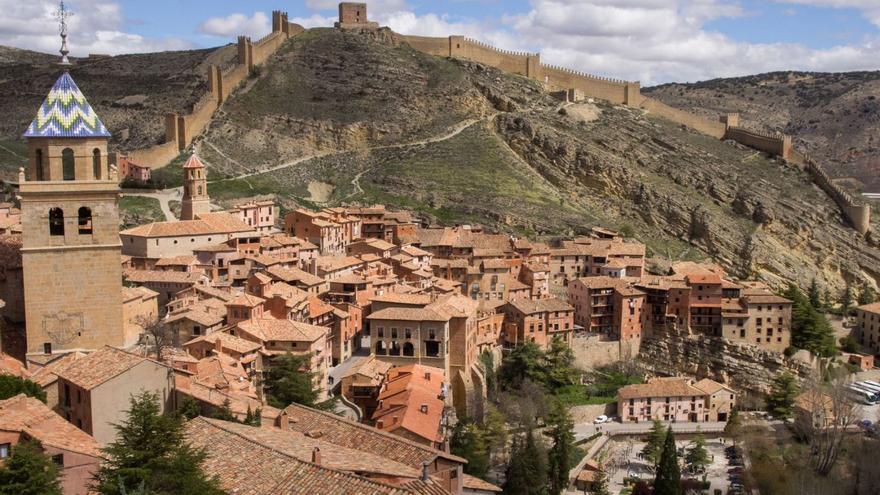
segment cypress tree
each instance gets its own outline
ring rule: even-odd
[[[769,395],[766,401],[767,405],[767,409],[774,417],[781,418],[790,418],[793,413],[794,400],[798,393],[798,387],[794,377],[789,373],[785,372],[777,376],[774,381]]]
[[[0,467],[0,495],[62,495],[59,479],[60,475],[58,467],[51,458],[43,453],[38,443],[30,441],[17,444],[11,450],[10,455]]]
[[[26,395],[37,399],[46,404],[46,396],[45,392],[40,385],[30,380],[16,376],[7,374],[0,374],[0,400],[4,400],[23,393]]]
[[[817,309],[821,309],[820,294],[816,279],[812,278],[808,293],[808,298],[810,303],[813,308]]]
[[[233,413],[231,409],[231,402],[229,398],[227,398],[220,407],[216,409],[212,415],[213,418],[225,421],[233,422],[237,422],[237,420]],[[250,409],[248,412],[250,413]]]
[[[662,451],[666,436],[666,430],[661,421],[655,418],[653,421],[652,427],[648,435],[647,443],[641,452],[642,456],[656,469]]]
[[[293,403],[324,409],[323,404],[318,404],[317,400],[320,393],[314,382],[315,373],[308,371],[302,371],[310,368],[311,355],[293,355],[288,353],[273,358],[267,367],[265,375],[265,388],[268,394],[268,402],[271,406],[282,409]]]
[[[852,307],[853,300],[852,287],[848,284],[847,284],[841,300],[842,308],[844,316],[848,316]]]
[[[858,305],[866,305],[874,303],[876,300],[876,294],[873,288],[865,282],[859,294],[858,299]]]
[[[611,495],[608,485],[608,479],[605,470],[604,465],[600,464],[597,471],[595,480],[594,480],[591,493],[593,495]]]
[[[205,453],[188,445],[183,435],[181,415],[164,415],[160,413],[158,396],[153,393],[145,392],[131,399],[127,418],[123,423],[116,425],[117,439],[103,450],[108,458],[95,475],[95,490],[104,495],[124,495],[126,490],[139,489],[152,495],[223,495],[215,480],[207,478],[200,468],[205,458]]]
[[[450,442],[451,452],[455,455],[465,458],[469,462],[463,467],[466,473],[477,477],[484,478],[488,472],[489,466],[489,451],[483,434],[478,425],[468,421],[461,421],[454,427]]]
[[[547,491],[547,455],[543,447],[535,438],[532,430],[528,429],[523,439],[514,439],[511,456],[506,469],[505,482],[503,487],[505,495],[545,495]]]
[[[667,430],[665,440],[660,458],[654,483],[654,495],[681,495],[681,476],[676,449],[674,434],[671,427]]]
[[[553,440],[553,444],[548,453],[549,471],[549,494],[558,495],[565,491],[569,483],[569,472],[574,466],[573,458],[574,440],[573,423],[566,407],[557,401],[548,422],[551,427],[550,436]]]

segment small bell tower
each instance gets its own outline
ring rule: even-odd
[[[200,214],[210,212],[210,199],[208,195],[206,173],[206,167],[194,152],[183,166],[184,174],[184,188],[181,209],[181,220],[193,220]]]

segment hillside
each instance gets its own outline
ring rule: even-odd
[[[719,113],[740,111],[745,127],[782,132],[795,136],[795,145],[821,159],[829,173],[837,177],[855,177],[849,184],[853,189],[874,192],[880,191],[880,143],[876,139],[880,124],[880,72],[821,73],[780,72],[738,78],[713,80],[692,84],[669,84],[642,90],[670,105],[690,110],[710,118],[716,118]]]
[[[803,172],[756,151],[710,138],[640,110],[600,102],[564,105],[544,92],[537,82],[471,62],[431,56],[412,49],[390,30],[354,32],[315,28],[291,38],[229,97],[195,145],[209,169],[211,197],[220,204],[258,195],[277,195],[285,209],[375,202],[412,209],[430,221],[479,223],[498,231],[546,238],[584,232],[596,224],[616,228],[646,243],[652,256],[676,260],[713,258],[738,276],[758,276],[779,287],[791,279],[806,287],[813,276],[837,290],[848,280],[880,279],[880,252],[845,224],[837,207]],[[125,92],[160,99],[161,73],[177,84],[160,107],[178,111],[204,90],[204,72],[173,70],[171,61],[192,56],[200,64],[231,50],[216,52],[181,52],[168,59],[164,69]],[[161,110],[120,112],[114,122],[108,113],[124,91],[117,84],[112,95],[102,94],[100,81],[89,81],[88,66],[75,76],[113,133],[129,127],[128,145],[138,121],[156,127],[139,135],[144,143],[161,138]],[[154,173],[158,179],[180,184],[180,159]],[[126,73],[124,56],[111,58],[120,73],[135,74],[137,56],[133,56]],[[20,64],[19,75],[50,69]],[[11,101],[8,87],[0,83],[0,101]],[[36,98],[23,120],[28,120],[40,98]]]
[[[105,124],[113,133],[112,145],[117,149],[133,149],[160,142],[164,138],[163,115],[169,112],[177,112],[194,104],[206,89],[206,63],[226,64],[236,56],[234,46],[218,49],[140,54],[74,59],[71,73]],[[58,56],[5,47],[0,47],[0,106],[4,111],[4,118],[0,123],[0,178],[10,176],[24,160],[25,148],[21,135],[36,114],[37,109],[59,75]]]
[[[424,55],[402,44],[388,31],[357,33],[314,29],[291,40],[261,68],[259,77],[231,98],[196,145],[214,175],[228,178],[211,185],[212,196],[220,200],[276,192],[288,206],[378,202],[410,208],[441,222],[479,222],[504,232],[548,236],[581,232],[598,223],[633,233],[655,254],[675,259],[711,256],[739,275],[757,274],[778,285],[790,276],[805,285],[815,273],[835,287],[841,287],[844,279],[878,278],[880,254],[844,224],[837,208],[801,171],[749,149],[712,139],[636,110],[599,103],[563,107],[531,81],[473,63]]]

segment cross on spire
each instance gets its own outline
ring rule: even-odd
[[[63,1],[61,1],[58,9],[55,13],[55,17],[59,23],[59,30],[62,41],[60,52],[61,56],[60,65],[64,66],[65,68],[70,66],[71,64],[68,58],[68,54],[69,52],[67,44],[68,29],[67,20],[75,14],[67,9]]]

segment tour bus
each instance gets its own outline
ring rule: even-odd
[[[868,381],[861,381],[853,383],[862,388],[870,390],[880,395],[880,384],[876,384],[876,382]]]
[[[867,384],[872,386],[880,388],[880,382],[875,381],[871,380],[865,380],[863,381],[858,383],[860,383]]]
[[[848,390],[848,395],[855,401],[862,404],[868,405],[872,405],[876,403],[876,396],[871,392],[866,391],[858,388],[851,385]]]
[[[877,404],[880,400],[880,394],[879,394],[873,390],[866,388],[856,384],[851,384],[849,387],[850,390],[860,394],[865,394],[865,399],[867,402],[862,401],[870,405]]]

